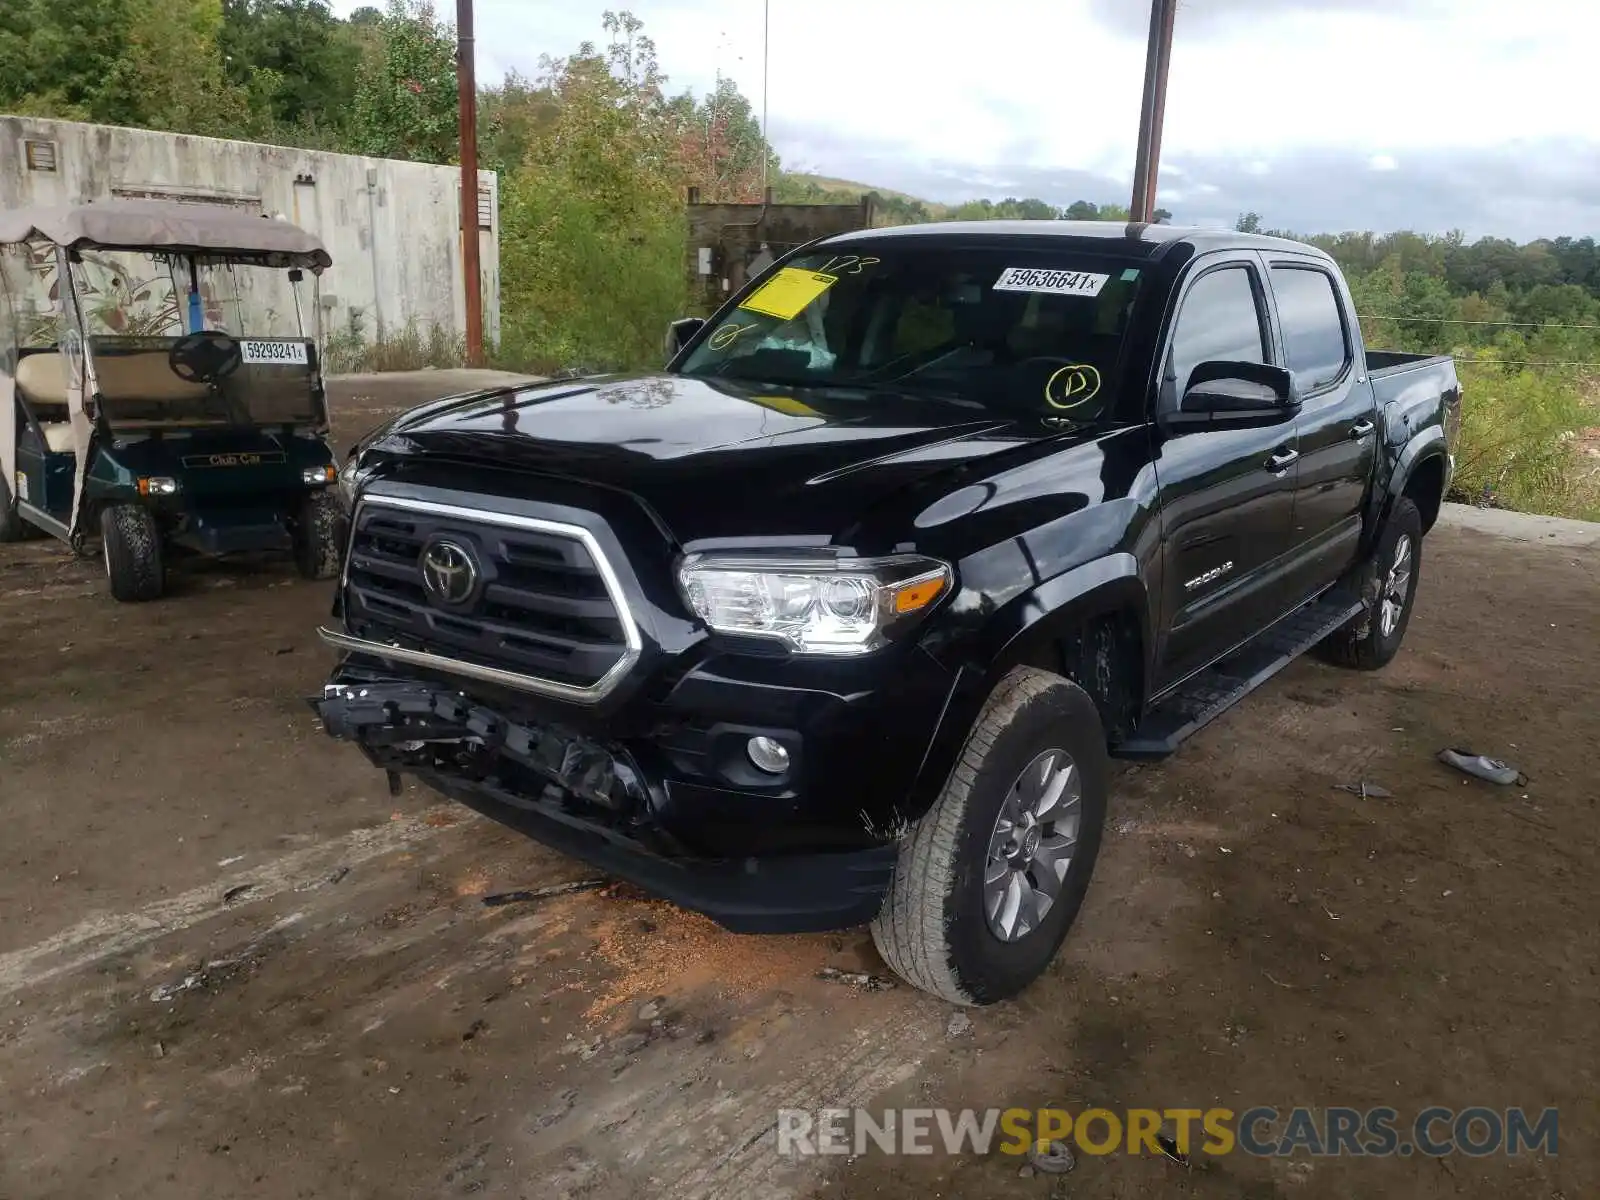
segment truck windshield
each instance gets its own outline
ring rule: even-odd
[[[861,253],[811,252],[766,275],[736,306],[719,313],[680,369],[689,376],[796,386],[920,392],[1009,415],[1028,413],[1092,420],[1106,409],[1142,271],[1137,260],[1042,249],[1033,241],[1015,247],[927,248],[905,245],[859,247]]]

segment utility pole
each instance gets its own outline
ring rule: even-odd
[[[1152,222],[1156,204],[1163,123],[1177,0],[1152,0],[1152,6],[1140,125],[1129,219],[1134,222]]]
[[[770,197],[768,193],[768,170],[770,158],[770,144],[767,139],[768,135],[768,79],[769,55],[770,0],[764,0],[763,9],[763,63],[761,132],[763,145],[762,186],[764,200],[770,204]]]
[[[469,366],[481,366],[483,361],[483,330],[479,223],[473,6],[472,0],[457,0],[457,57],[461,191],[460,205],[466,324],[466,350]]]

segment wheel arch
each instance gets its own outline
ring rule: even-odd
[[[1034,667],[1059,675],[1084,688],[1098,706],[1105,702],[1089,672],[1099,658],[1108,641],[1087,636],[1092,630],[1110,631],[1109,645],[1127,656],[1121,663],[1133,672],[1124,699],[1134,718],[1147,695],[1154,641],[1151,599],[1140,572],[1138,559],[1131,553],[1119,552],[1078,566],[1030,590],[995,612],[968,644],[957,665],[957,678],[901,815],[909,822],[920,818],[935,802],[992,690],[1016,667]]]
[[[1436,425],[1420,431],[1402,449],[1388,478],[1376,520],[1363,540],[1365,549],[1370,550],[1388,519],[1398,498],[1408,496],[1416,503],[1423,518],[1423,534],[1427,533],[1437,519],[1451,474],[1448,442],[1443,428]]]

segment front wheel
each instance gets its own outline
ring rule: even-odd
[[[1316,649],[1317,656],[1330,664],[1358,670],[1377,670],[1387,665],[1398,652],[1410,620],[1421,569],[1422,527],[1420,513],[1412,499],[1398,497],[1370,558],[1360,569],[1356,578],[1368,608],[1351,623],[1327,638]]]
[[[104,508],[100,519],[103,554],[110,591],[114,599],[125,602],[141,602],[157,599],[164,590],[163,554],[159,528],[152,514],[139,505],[123,504]]]
[[[1008,675],[990,696],[940,797],[907,834],[885,902],[872,926],[873,939],[886,963],[909,983],[955,1004],[990,1004],[1016,995],[1047,970],[1081,906],[1098,852],[1106,814],[1108,769],[1105,736],[1095,705],[1081,688],[1065,679],[1040,670],[1020,668]]]
[[[306,498],[298,514],[294,534],[295,563],[302,577],[312,580],[332,579],[338,574],[342,548],[340,528],[342,515],[337,496],[330,491],[319,491]]]

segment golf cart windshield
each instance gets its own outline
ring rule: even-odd
[[[168,426],[241,425],[322,426],[324,419],[317,350],[318,307],[314,280],[295,270],[211,260],[191,261],[187,257],[86,249],[70,268],[104,416],[115,431],[157,430]]]

